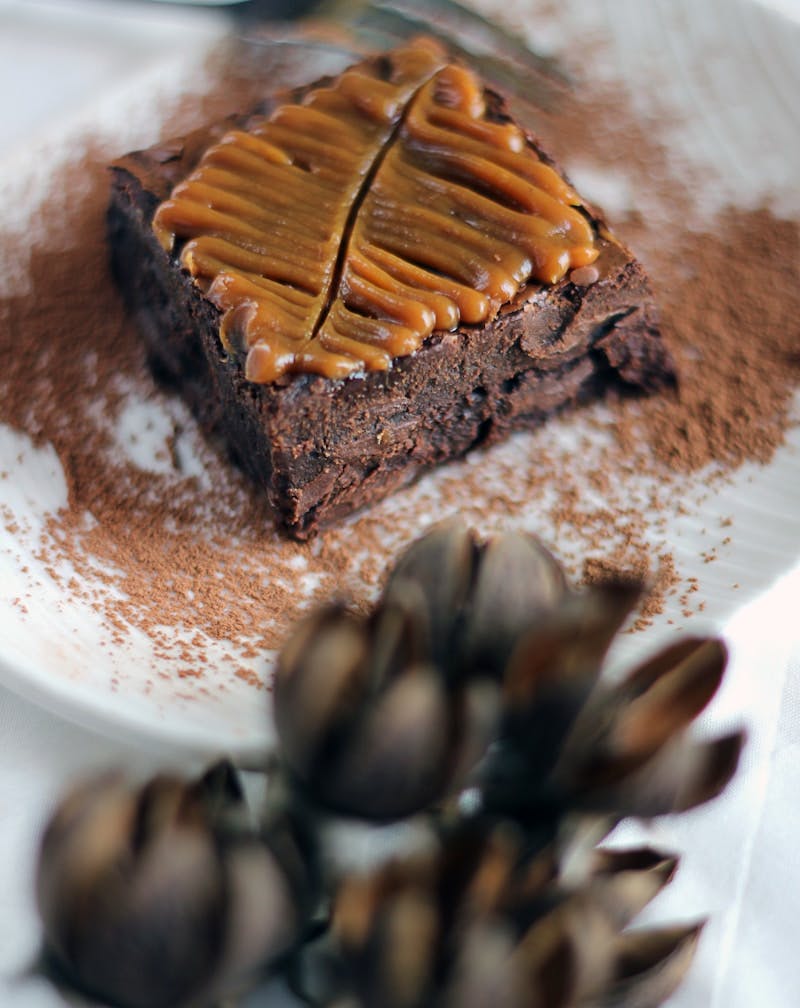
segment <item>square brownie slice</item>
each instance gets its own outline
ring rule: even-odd
[[[672,383],[674,375],[645,273],[630,251],[613,236],[599,213],[575,195],[537,139],[512,121],[501,98],[432,44],[420,42],[362,63],[341,75],[270,102],[252,114],[122,158],[113,165],[109,234],[115,277],[144,337],[153,369],[178,387],[205,429],[222,436],[234,460],[264,489],[281,527],[298,539],[384,496],[431,467],[615,388],[650,390]]]

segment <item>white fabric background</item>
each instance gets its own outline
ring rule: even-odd
[[[673,1003],[676,1008],[795,1008],[800,1002],[800,960],[795,945],[800,904],[800,571],[798,567],[763,597],[738,614],[725,631],[734,653],[726,686],[706,721],[708,725],[747,724],[750,737],[739,778],[723,799],[688,816],[626,831],[630,839],[641,836],[684,854],[679,878],[654,907],[651,916],[667,922],[711,916],[692,975]],[[144,750],[121,739],[96,735],[36,707],[0,686],[0,1007],[51,1008],[64,1002],[44,983],[23,975],[37,947],[38,928],[31,890],[38,835],[53,803],[68,783],[85,771],[114,764],[143,775],[166,765],[194,771],[197,763],[177,752]],[[56,34],[24,40],[6,30],[23,2],[0,2],[0,131],[7,148],[24,143],[32,130],[44,130],[63,113],[85,102],[115,76],[182,43],[182,18],[174,13],[142,18],[122,45],[117,32],[115,48],[103,37],[103,3],[68,4],[87,30],[84,44],[60,44]],[[208,37],[221,30],[221,22],[211,15],[195,30]],[[800,1],[780,0],[782,10],[800,19]]]

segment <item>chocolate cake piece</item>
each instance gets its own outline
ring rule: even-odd
[[[537,139],[512,122],[501,98],[432,48],[402,50],[364,63],[341,77],[173,142],[128,155],[113,164],[109,232],[115,276],[143,335],[154,371],[177,386],[206,430],[223,436],[232,457],[266,492],[281,527],[299,539],[404,485],[426,469],[616,388],[649,391],[673,382],[672,364],[659,335],[657,313],[645,273],[630,251],[611,234],[599,212],[577,198]],[[314,184],[321,194],[318,207],[307,193]],[[286,217],[296,205],[300,224]]]

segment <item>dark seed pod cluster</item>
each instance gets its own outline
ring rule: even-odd
[[[264,830],[251,828],[235,770],[221,762],[194,783],[163,775],[136,789],[115,772],[88,779],[64,798],[42,838],[37,881],[38,906],[45,930],[44,967],[59,984],[118,1008],[166,1008],[213,1004],[218,996],[244,988],[272,962],[284,955],[300,937],[312,892],[311,863],[302,852],[302,837],[288,817],[277,818]]]
[[[399,558],[372,613],[360,616],[336,604],[312,613],[292,633],[278,660],[273,697],[278,746],[270,767],[267,809],[250,822],[232,768],[223,765],[192,785],[162,777],[137,790],[113,775],[92,780],[63,800],[42,841],[38,885],[47,959],[62,982],[119,1008],[206,1008],[271,972],[284,974],[308,1003],[341,1008],[645,1008],[661,1004],[681,981],[698,939],[700,926],[630,931],[628,924],[673,876],[677,860],[654,850],[613,851],[597,845],[622,818],[683,811],[718,795],[734,774],[743,740],[741,731],[709,741],[695,741],[688,729],[722,682],[727,655],[716,639],[684,638],[611,684],[601,675],[608,648],[640,598],[641,585],[629,580],[574,592],[554,559],[532,535],[510,534],[482,543],[458,523],[435,528]],[[425,824],[425,843],[354,868],[330,857],[325,831],[343,818],[373,829],[409,820]]]
[[[566,879],[558,855],[551,847],[530,858],[523,855],[525,837],[504,825],[488,831],[464,823],[433,856],[392,863],[367,876],[345,878],[336,894],[331,931],[346,970],[340,988],[355,992],[355,999],[343,1003],[389,1008],[405,1008],[409,1005],[510,1008],[613,1005],[639,1006],[660,1004],[675,988],[691,959],[701,928],[697,925],[669,929],[625,931],[626,927],[671,879],[677,860],[653,850],[593,851],[582,867],[580,881]]]

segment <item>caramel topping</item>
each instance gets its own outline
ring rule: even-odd
[[[483,85],[468,69],[449,64],[435,44],[424,40],[345,72],[333,85],[311,91],[302,103],[284,105],[249,131],[232,131],[207,151],[196,169],[157,210],[153,227],[165,249],[181,242],[180,262],[223,315],[219,335],[230,353],[246,353],[245,375],[253,382],[268,383],[286,372],[307,371],[338,379],[358,371],[388,369],[393,359],[413,353],[431,332],[487,321],[530,280],[551,284],[597,259],[592,228],[578,208],[579,198],[552,168],[541,162],[518,126],[487,119]]]

